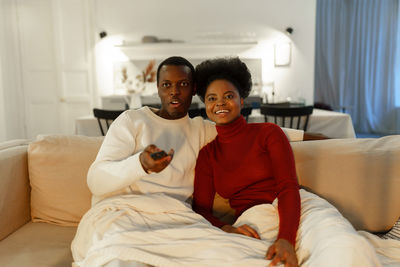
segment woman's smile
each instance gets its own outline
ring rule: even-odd
[[[214,113],[217,114],[222,114],[222,115],[229,112],[229,110],[224,109],[222,110],[218,110]]]

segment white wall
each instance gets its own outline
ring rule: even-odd
[[[0,64],[0,138],[0,142],[6,140],[6,128],[5,117],[4,98],[4,89],[2,75],[2,64]],[[0,47],[4,47],[3,21],[4,20],[0,19]],[[1,1],[0,3],[0,15],[4,14],[3,13],[3,6]],[[0,63],[2,62],[2,51],[0,51]],[[2,16],[0,16],[0,17],[4,17]]]
[[[92,53],[99,47],[98,33],[103,30],[107,30],[109,40],[115,38],[129,42],[140,42],[143,35],[154,35],[160,38],[167,38],[184,41],[185,43],[214,42],[228,42],[257,40],[259,45],[248,52],[252,57],[263,58],[263,70],[262,77],[265,82],[273,81],[279,96],[284,99],[289,95],[294,101],[299,97],[304,97],[308,103],[313,103],[315,22],[316,0],[215,0],[171,0],[167,1],[155,0],[140,1],[136,0],[88,0],[90,9],[89,14],[93,13],[93,29],[87,31],[88,38],[95,36],[98,42]],[[0,140],[18,138],[23,138],[27,137],[24,86],[21,55],[21,42],[18,29],[17,1],[11,0],[0,0]],[[273,66],[273,44],[290,38],[292,42],[292,61],[290,66],[277,68]],[[108,78],[112,73],[112,68],[106,60],[103,64],[101,56],[96,58],[96,84],[100,92],[112,90],[113,82]],[[284,33],[284,29],[290,25],[294,30],[293,36],[287,37]],[[97,92],[92,92],[95,97]]]
[[[0,140],[7,140],[19,138],[25,138],[24,119],[25,121],[24,112],[25,112],[24,99],[20,85],[21,81],[21,73],[19,69],[19,57],[17,52],[19,43],[18,45],[16,30],[16,22],[17,16],[15,8],[15,1],[11,0],[0,1],[0,128]]]
[[[90,12],[95,9],[90,4],[93,0],[42,0],[38,1],[24,0],[0,0],[0,69],[1,73],[0,88],[0,140],[4,140],[20,138],[34,138],[39,134],[74,134],[74,122],[77,117],[90,114],[92,109],[93,81],[93,33]]]
[[[0,66],[0,142],[6,140],[6,127],[5,118],[4,99],[4,88],[2,79],[2,75],[1,64]],[[0,63],[1,61],[1,53],[0,55]],[[0,22],[0,26],[1,28],[1,24]],[[1,37],[1,33],[0,31],[0,35]],[[1,39],[0,41],[1,43]]]
[[[259,45],[249,52],[263,59],[263,78],[264,82],[274,81],[277,94],[284,99],[289,96],[294,100],[305,98],[309,104],[313,103],[314,79],[315,16],[316,8],[316,0],[251,0],[247,1],[237,0],[206,0],[202,1],[190,0],[172,0],[166,1],[148,0],[144,1],[132,0],[97,0],[95,16],[97,28],[97,33],[103,30],[107,31],[109,40],[124,40],[128,42],[140,42],[143,35],[153,35],[163,39],[181,40],[188,43],[203,42],[227,42],[257,40]],[[292,58],[291,65],[286,67],[273,67],[273,47],[275,43],[288,40],[292,42]],[[113,84],[108,77],[110,70],[110,64],[98,53],[97,71],[100,93],[109,92]],[[284,33],[287,26],[294,28],[294,33],[289,37]]]

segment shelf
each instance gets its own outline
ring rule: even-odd
[[[200,59],[216,57],[231,56],[237,55],[244,58],[258,58],[250,56],[245,53],[257,46],[257,42],[242,42],[238,43],[147,43],[129,44],[114,46],[118,48],[130,59],[135,60],[164,59],[170,56],[177,55],[190,59]]]

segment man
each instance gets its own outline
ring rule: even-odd
[[[160,64],[157,71],[157,77],[158,93],[161,100],[161,109],[153,109],[146,107],[136,110],[129,110],[120,115],[112,124],[105,138],[95,161],[91,166],[88,173],[88,185],[93,195],[92,202],[92,210],[116,196],[146,196],[160,193],[184,203],[191,197],[193,190],[194,168],[199,150],[206,144],[215,138],[216,132],[214,125],[210,122],[199,117],[191,119],[186,115],[195,92],[194,85],[194,69],[191,63],[180,57],[170,57]],[[77,265],[82,265],[90,259],[90,254],[98,244],[95,242],[109,242],[104,237],[116,236],[122,231],[138,222],[126,215],[118,215],[119,208],[112,206],[98,212],[97,216],[112,217],[107,223],[97,226],[90,226],[86,223],[79,227],[72,246],[74,260]],[[108,262],[109,266],[121,266],[125,263],[120,259],[107,259],[102,262]],[[170,151],[163,158],[153,158],[151,154],[161,151]],[[302,139],[303,131],[292,130],[292,133],[297,134],[297,140]],[[94,217],[93,212],[89,211],[85,217]],[[91,218],[92,224],[97,223],[96,219]],[[111,230],[102,228],[110,226]]]
[[[162,192],[184,201],[192,195],[193,179],[193,170],[198,152],[203,146],[214,138],[216,134],[214,126],[201,118],[189,119],[187,113],[191,103],[192,97],[195,93],[193,83],[194,68],[187,60],[179,57],[171,57],[162,62],[157,71],[158,92],[162,105],[160,109],[155,109],[144,107],[138,110],[130,110],[125,112],[115,120],[109,129],[95,161],[88,172],[88,184],[93,196],[93,205],[100,200],[114,195],[136,193]],[[161,150],[170,151],[166,157],[154,160],[150,154]]]

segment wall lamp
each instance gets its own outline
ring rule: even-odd
[[[285,30],[288,35],[291,35],[294,31],[295,30],[291,27],[287,27]]]
[[[105,31],[101,31],[99,34],[100,39],[102,39],[106,37],[107,36],[107,32]]]

